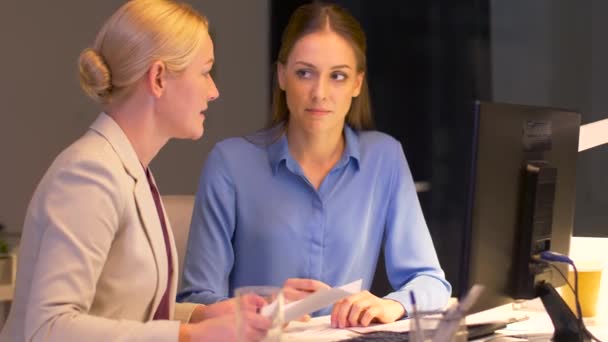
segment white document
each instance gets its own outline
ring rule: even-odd
[[[292,321],[286,328],[282,337],[284,342],[319,342],[340,341],[352,337],[360,335],[347,329],[332,328],[330,324],[330,316],[313,317],[310,321],[306,322]]]
[[[362,279],[360,279],[351,283],[338,287],[317,291],[305,298],[298,301],[286,304],[284,308],[284,321],[287,322],[294,320],[330,305],[339,300],[361,291]],[[275,315],[277,310],[278,303],[276,300],[261,309],[261,314],[267,317],[271,317]]]
[[[605,119],[590,123],[580,126],[579,137],[579,146],[578,150],[579,152],[604,144],[608,143],[608,119]]]

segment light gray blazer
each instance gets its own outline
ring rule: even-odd
[[[168,273],[166,249],[159,218],[145,173],[127,137],[112,118],[102,113],[83,136],[59,155],[47,171],[37,188],[27,210],[19,252],[16,290],[10,314],[0,337],[1,341],[178,341],[179,320],[187,323],[195,304],[176,304],[173,299],[170,306],[175,320],[151,321],[166,288]],[[178,277],[177,254],[169,223],[167,222],[175,271],[171,279],[170,298],[175,298]]]

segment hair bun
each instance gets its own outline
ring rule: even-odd
[[[89,48],[83,50],[79,58],[79,74],[81,87],[85,92],[88,95],[96,101],[105,103],[109,101],[110,94],[112,90],[111,73],[106,63],[101,55],[93,49]]]

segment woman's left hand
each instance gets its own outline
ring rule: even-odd
[[[372,294],[368,291],[363,291],[341,300],[334,304],[331,315],[331,326],[335,328],[342,328],[360,326],[368,326],[373,320],[381,323],[390,323],[402,318],[405,314],[405,309],[399,302],[389,299],[380,298]]]

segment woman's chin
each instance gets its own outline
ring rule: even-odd
[[[200,130],[201,131],[195,132],[191,138],[191,140],[198,140],[203,137],[204,133],[204,129],[202,126]]]
[[[178,139],[190,140],[194,140],[195,141],[201,139],[204,134],[204,127],[200,126],[201,127],[197,130],[193,130],[191,131],[187,134],[181,135],[183,136],[178,137]]]

